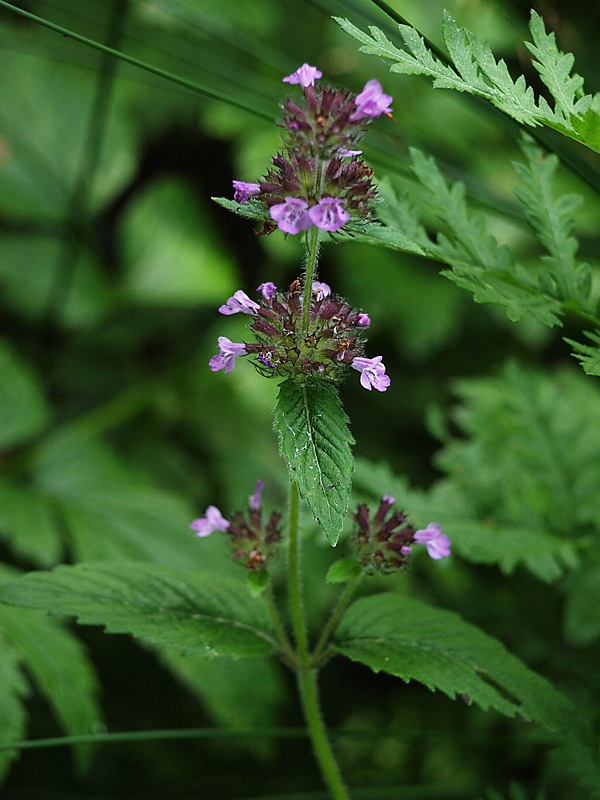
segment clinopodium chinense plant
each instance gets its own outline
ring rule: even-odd
[[[234,181],[234,204],[220,198],[220,203],[262,222],[262,235],[276,231],[305,237],[306,254],[302,274],[285,290],[272,281],[261,282],[252,297],[240,288],[218,308],[222,315],[246,314],[251,338],[236,343],[224,335],[218,337],[218,352],[209,361],[211,371],[230,373],[239,357],[248,357],[262,376],[280,381],[275,417],[281,453],[288,465],[291,486],[286,535],[282,532],[280,511],[264,515],[261,498],[264,483],[259,480],[246,512],[235,512],[227,518],[213,504],[189,526],[202,538],[216,532],[228,538],[234,559],[246,569],[252,595],[266,593],[279,637],[279,657],[298,674],[302,702],[317,761],[334,798],[347,797],[320,715],[316,687],[316,669],[331,657],[331,637],[362,575],[399,573],[409,561],[414,545],[424,544],[433,560],[450,555],[450,542],[435,522],[415,531],[403,510],[392,511],[395,500],[385,493],[372,517],[367,504],[361,503],[353,517],[355,530],[346,543],[349,556],[334,564],[327,580],[347,584],[332,617],[318,641],[311,649],[304,617],[300,579],[299,501],[305,500],[330,543],[336,545],[347,511],[353,470],[352,439],[338,393],[339,383],[355,370],[364,389],[385,392],[391,385],[381,355],[366,355],[366,334],[372,322],[369,314],[333,292],[330,286],[316,277],[320,241],[354,220],[370,220],[378,197],[372,170],[363,159],[359,144],[371,121],[383,115],[390,116],[392,98],[384,93],[378,81],[370,80],[359,94],[314,83],[323,76],[317,68],[305,64],[283,81],[300,87],[304,100],[288,98],[282,105],[285,143],[260,182]],[[269,568],[285,535],[288,555],[288,590],[294,638],[288,638],[270,583]]]

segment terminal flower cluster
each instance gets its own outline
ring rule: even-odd
[[[280,521],[282,514],[274,511],[264,521],[261,500],[264,483],[258,480],[253,494],[249,498],[247,513],[235,512],[228,521],[216,506],[208,506],[204,516],[191,521],[190,528],[196,532],[196,536],[204,538],[216,531],[224,532],[228,535],[234,559],[253,572],[265,572],[268,562],[274,554],[281,539]]]
[[[388,574],[404,567],[408,563],[414,544],[426,545],[429,557],[437,560],[450,555],[451,542],[437,523],[429,523],[426,529],[416,530],[408,523],[406,514],[399,510],[389,513],[395,502],[394,498],[387,494],[382,497],[373,520],[367,504],[359,504],[354,517],[357,527],[351,541],[355,556],[365,572],[372,574],[378,572]]]
[[[211,358],[209,364],[212,371],[224,370],[227,374],[234,368],[236,357],[252,355],[255,368],[266,377],[292,378],[303,380],[312,376],[337,381],[346,375],[349,367],[359,371],[361,385],[368,390],[384,391],[391,385],[380,355],[370,359],[364,356],[365,334],[371,322],[368,314],[350,306],[345,300],[333,294],[329,285],[318,281],[312,282],[312,294],[308,330],[304,334],[302,323],[304,300],[299,281],[295,281],[287,291],[281,291],[271,282],[262,283],[257,289],[257,300],[252,300],[243,290],[238,290],[218,310],[226,316],[241,313],[252,317],[249,327],[257,341],[236,343],[224,336],[218,337],[219,353]]]
[[[354,214],[360,218],[369,218],[377,194],[372,170],[363,160],[359,145],[368,124],[381,115],[391,115],[391,97],[385,94],[377,80],[370,80],[358,95],[343,89],[331,87],[316,88],[315,83],[323,74],[315,67],[305,64],[282,81],[301,86],[305,100],[301,105],[289,97],[282,105],[283,115],[282,124],[286,131],[285,150],[272,158],[270,168],[260,183],[233,181],[235,201],[242,204],[253,198],[269,213],[264,232],[278,228],[286,233],[297,234],[314,226],[328,232],[335,232],[344,226]]]

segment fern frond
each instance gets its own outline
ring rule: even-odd
[[[534,57],[533,64],[553,99],[553,107],[542,97],[536,98],[533,90],[522,75],[513,80],[504,59],[497,60],[486,42],[480,40],[470,31],[459,26],[448,12],[444,13],[443,36],[450,58],[449,63],[445,63],[435,55],[415,29],[407,25],[398,25],[403,47],[394,45],[380,29],[370,25],[368,35],[344,18],[333,17],[342,28],[361,43],[360,51],[391,61],[390,71],[404,74],[424,75],[432,79],[434,88],[452,89],[484,98],[518,122],[532,127],[545,125],[556,129],[600,153],[600,144],[597,132],[600,125],[600,114],[592,96],[584,94],[582,77],[572,72],[575,56],[558,50],[554,34],[546,32],[543,20],[536,12],[531,11],[530,30],[533,43],[525,43]]]

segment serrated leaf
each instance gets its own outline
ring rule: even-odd
[[[584,134],[580,124],[590,109],[592,97],[583,93],[583,81],[577,74],[571,75],[574,59],[572,55],[561,53],[556,47],[554,34],[546,34],[542,18],[532,12],[530,28],[534,44],[526,43],[536,59],[533,63],[554,100],[554,110],[542,96],[537,101],[533,90],[522,75],[513,80],[504,60],[496,60],[488,44],[480,40],[469,30],[459,27],[448,12],[444,12],[443,35],[451,59],[445,62],[437,56],[416,29],[406,25],[398,25],[404,47],[398,47],[390,41],[380,29],[370,25],[368,35],[344,18],[333,17],[342,28],[361,43],[360,51],[391,61],[390,71],[408,75],[425,75],[432,79],[434,88],[452,89],[485,98],[500,110],[519,122],[530,126],[547,125],[599,151],[598,142],[588,134]]]
[[[565,337],[565,341],[571,345],[574,350],[573,355],[581,362],[584,372],[589,375],[600,377],[600,334],[585,331],[585,335],[594,343],[590,345],[576,342]]]
[[[0,601],[13,605],[42,609],[52,613],[76,617],[81,624],[103,625],[108,633],[126,633],[160,644],[175,646],[190,654],[201,653],[207,656],[226,655],[238,657],[268,655],[276,645],[265,603],[258,597],[249,602],[247,587],[243,580],[236,580],[223,575],[164,565],[122,562],[93,565],[60,566],[51,572],[33,572],[0,589]]]
[[[348,419],[344,411],[336,387],[324,381],[307,381],[304,385],[290,379],[281,384],[275,410],[275,426],[279,436],[280,451],[288,466],[291,479],[297,482],[301,497],[307,502],[315,518],[323,530],[330,544],[336,544],[346,515],[354,465],[351,447],[354,441],[348,429]]]
[[[335,648],[339,653],[368,666],[376,672],[383,671],[407,681],[416,680],[432,690],[440,690],[452,699],[462,697],[486,710],[493,708],[510,717],[519,716],[526,720],[536,722],[552,732],[576,737],[584,731],[582,723],[573,707],[544,678],[532,671],[507,651],[501,643],[465,621],[453,612],[433,608],[418,600],[391,594],[378,594],[359,599],[346,611],[335,634]]]

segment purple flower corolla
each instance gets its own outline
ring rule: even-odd
[[[249,506],[251,510],[259,510],[261,505],[261,495],[264,488],[264,482],[258,479],[254,493],[249,497]]]
[[[381,85],[375,78],[367,82],[362,92],[358,94],[355,101],[357,108],[355,112],[349,117],[350,121],[354,122],[366,118],[376,118],[383,114],[390,114],[391,110],[389,107],[394,98],[383,93]]]
[[[193,520],[189,527],[196,532],[196,536],[201,538],[206,537],[215,531],[226,531],[229,525],[229,521],[224,518],[219,510],[216,506],[210,505],[205,512],[205,516],[197,519]]]
[[[211,371],[215,372],[224,369],[226,374],[232,371],[235,365],[235,358],[239,356],[247,355],[247,351],[244,344],[233,342],[225,336],[220,336],[218,339],[218,345],[220,350],[219,354],[212,357],[209,362]]]
[[[440,524],[432,522],[427,525],[426,529],[417,530],[414,535],[415,542],[426,546],[428,554],[432,559],[437,560],[450,555],[450,551],[451,543],[449,538],[441,532]]]
[[[277,292],[277,286],[272,282],[265,282],[260,284],[257,288],[257,292],[261,294],[266,301],[270,300],[274,297]]]
[[[362,154],[362,150],[351,150],[344,148],[338,148],[337,155],[341,157],[352,157],[357,156]]]
[[[356,323],[359,327],[365,327],[365,328],[370,326],[371,322],[369,315],[365,313],[361,312],[358,316]]]
[[[313,281],[312,286],[312,292],[315,296],[316,301],[320,302],[322,300],[327,297],[331,296],[331,287],[326,283],[317,281]]]
[[[381,392],[386,391],[391,382],[389,377],[385,373],[386,369],[382,363],[382,356],[377,356],[371,359],[364,357],[355,357],[352,361],[350,366],[361,373],[360,382],[363,387],[369,391],[373,388]]]
[[[226,304],[220,306],[219,311],[221,314],[228,315],[239,313],[243,313],[253,315],[259,310],[260,306],[259,304],[249,298],[247,294],[242,290],[238,290],[227,300]]]
[[[287,82],[294,85],[299,84],[303,87],[306,87],[314,85],[314,80],[322,77],[322,72],[317,68],[304,63],[300,68],[288,76],[283,78],[283,82]]]
[[[277,222],[279,229],[287,233],[296,234],[311,227],[312,221],[307,211],[308,205],[304,199],[287,196],[284,203],[275,205],[270,208],[271,217]]]
[[[233,186],[235,191],[234,196],[234,200],[240,204],[244,204],[248,200],[249,196],[260,193],[261,188],[259,184],[233,180]]]
[[[342,227],[350,218],[350,214],[344,209],[342,199],[338,197],[332,197],[328,196],[320,199],[318,204],[311,207],[308,212],[311,221],[319,228],[326,231],[335,231]]]

